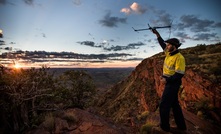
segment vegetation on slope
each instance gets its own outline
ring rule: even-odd
[[[117,122],[126,123],[129,121],[132,124],[136,124],[143,123],[148,117],[144,119],[138,118],[141,113],[147,111],[152,112],[156,112],[158,111],[156,106],[158,106],[160,98],[157,96],[160,96],[164,86],[160,83],[159,76],[162,75],[162,70],[163,60],[165,56],[163,52],[151,57],[143,60],[135,69],[129,77],[109,90],[106,95],[99,99],[100,114],[110,118]],[[199,45],[195,47],[180,50],[184,56],[186,60],[186,68],[187,72],[184,79],[186,86],[184,91],[189,91],[186,97],[183,91],[181,100],[184,107],[188,110],[196,114],[202,118],[206,119],[215,124],[220,123],[220,96],[221,92],[220,79],[221,73],[220,69],[221,53],[221,43],[213,45]]]
[[[6,130],[12,130],[8,133],[20,133],[24,131],[40,124],[43,120],[45,115],[49,112],[61,110],[68,108],[79,108],[83,109],[90,105],[92,97],[95,92],[95,87],[90,76],[86,72],[82,71],[75,71],[73,70],[67,71],[57,77],[50,73],[49,74],[48,68],[42,67],[44,68],[37,69],[31,68],[33,69],[9,69],[2,66],[0,72],[0,107],[1,111],[0,116],[0,128]]]
[[[51,119],[48,113],[52,111],[77,107],[82,109],[88,107],[92,101],[93,94],[95,93],[95,87],[90,76],[84,71],[76,71],[70,70],[57,76],[52,73],[49,73],[48,68],[20,70],[9,69],[1,66],[0,75],[0,108],[2,109],[0,115],[0,127],[17,132],[23,132],[28,129],[40,124],[43,120],[44,117]],[[149,72],[142,73],[133,71],[132,74],[136,75],[137,79],[127,79],[116,85],[115,88],[126,88],[125,92],[120,93],[117,91],[107,92],[106,99],[111,98],[116,101],[107,103],[117,104],[105,108],[112,111],[108,113],[114,113],[116,120],[118,120],[118,116],[122,118],[130,115],[129,121],[133,124],[136,120],[132,117],[138,117],[136,118],[142,121],[146,120],[141,116],[143,111],[149,113],[148,110],[153,111],[157,109],[157,102],[159,98],[153,95],[156,94],[154,81],[148,81],[145,76],[139,76],[138,74],[144,75]],[[214,85],[218,85],[220,88],[221,78],[221,43],[213,45],[198,45],[198,46],[181,50],[182,54],[186,57],[187,68],[197,72],[207,79],[209,79]],[[207,104],[207,100],[203,100],[195,104],[197,111],[205,111],[212,107]],[[145,108],[139,108],[135,107],[141,105],[145,102],[149,102],[149,109],[145,111]],[[160,57],[163,60],[163,52],[150,58]],[[124,111],[129,107],[133,107],[131,111]],[[134,110],[138,110],[138,115],[133,114]],[[147,70],[145,65],[139,70]],[[139,93],[144,97],[140,99]],[[124,94],[128,97],[126,100]],[[221,91],[217,91],[218,95]],[[128,98],[132,97],[132,101]],[[137,86],[140,89],[136,90]],[[155,70],[151,70],[152,73]],[[217,89],[221,90],[221,88]]]

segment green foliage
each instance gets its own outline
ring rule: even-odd
[[[146,119],[146,118],[149,114],[151,112],[147,111],[144,111],[144,112],[137,116],[138,120],[145,119]]]
[[[195,103],[195,107],[197,112],[196,113],[197,116],[203,119],[207,119],[212,121],[212,122],[216,122],[215,120],[213,121],[211,120],[211,113],[216,113],[218,116],[219,114],[216,110],[216,109],[212,103],[211,103],[207,97],[202,97],[199,101]]]
[[[49,68],[45,67],[38,69],[33,68],[29,69],[12,69],[1,67],[0,74],[0,99],[1,117],[3,124],[8,124],[7,129],[9,130],[13,130],[13,132],[20,132],[27,128],[34,126],[40,123],[43,114],[49,111],[59,110],[71,107],[85,108],[90,105],[91,100],[95,92],[95,87],[90,76],[86,72],[80,71],[70,71],[66,72],[60,76],[55,77],[53,73],[50,73]],[[50,123],[53,121],[48,116],[47,123],[50,127],[48,128],[51,129]],[[73,117],[69,116],[69,120]]]
[[[67,71],[59,77],[59,85],[56,86],[60,89],[61,89],[61,93],[59,89],[59,92],[57,92],[61,94],[57,94],[57,97],[65,99],[62,101],[69,101],[68,107],[73,107],[84,108],[90,105],[90,102],[94,95],[95,91],[95,86],[92,81],[92,79],[86,72],[82,71],[78,71],[70,70],[71,71]]]
[[[202,111],[197,111],[197,116],[201,118],[201,119],[205,118],[202,116],[204,116]]]
[[[142,125],[140,129],[140,133],[143,134],[150,134],[153,127],[156,126],[156,122],[152,120],[150,120],[145,123],[147,124]]]
[[[208,110],[209,109],[208,105],[209,107],[209,99],[205,98],[207,97],[203,97],[199,100],[201,101],[196,102],[195,105],[195,106],[197,110]]]
[[[145,118],[146,117],[148,116],[150,112],[148,111],[143,111],[145,112],[141,113],[141,117]]]
[[[217,44],[210,45],[200,44],[194,47],[184,49],[180,50],[182,54],[183,54],[186,60],[186,61],[187,68],[189,68],[193,70],[202,74],[203,74],[203,77],[207,77],[208,78],[212,81],[217,83],[221,82],[221,71],[220,67],[221,63],[221,43],[217,43]]]

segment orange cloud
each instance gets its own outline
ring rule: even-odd
[[[132,12],[140,14],[142,14],[146,12],[146,8],[142,7],[142,6],[135,2],[131,4],[129,8],[122,8],[121,11],[122,12],[126,14],[131,14]]]
[[[122,8],[121,11],[122,12],[126,14],[131,14],[131,12],[130,8]]]

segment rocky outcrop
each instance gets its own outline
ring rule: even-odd
[[[128,78],[122,81],[115,86],[104,95],[103,98],[100,98],[98,103],[98,107],[100,107],[101,114],[110,117],[116,121],[116,122],[127,123],[129,118],[135,117],[145,111],[155,111],[158,107],[159,96],[155,94],[161,93],[155,89],[161,85],[159,85],[160,83],[158,77],[159,77],[158,73],[160,74],[160,66],[157,66],[159,69],[152,67],[159,63],[158,62],[158,61],[154,59],[148,59],[141,62],[136,68]]]
[[[78,134],[85,133],[105,133],[118,134],[125,133],[130,134],[139,133],[141,126],[150,120],[155,126],[154,122],[159,122],[159,116],[158,109],[160,98],[163,92],[164,84],[160,82],[160,77],[162,74],[162,68],[164,56],[163,57],[162,53],[143,60],[128,77],[117,84],[96,100],[96,108],[94,114],[78,109],[72,109],[68,110],[63,113],[74,115],[74,123],[69,121],[71,119],[64,119],[64,116],[55,117],[53,126],[48,126],[48,122],[44,122],[39,128],[30,132],[31,133],[74,133]],[[188,129],[186,133],[191,134],[199,133],[204,134],[210,133],[212,134],[221,133],[221,129],[218,127],[221,123],[220,112],[221,114],[221,94],[220,75],[212,74],[217,79],[210,79],[210,77],[203,72],[192,68],[192,65],[188,64],[186,68],[186,73],[182,80],[182,86],[179,93],[179,98],[181,106],[182,106],[185,119]],[[151,132],[155,134],[165,133],[157,127],[153,127]],[[188,56],[193,59],[194,53],[188,50],[192,55],[184,55],[189,64],[191,60]],[[171,126],[176,127],[173,118],[170,119]],[[99,114],[105,116],[105,120],[99,116],[96,116]],[[114,121],[114,123],[107,121],[107,119]],[[216,51],[212,45],[213,51]],[[214,55],[219,56],[220,54]],[[197,48],[197,53],[199,52]],[[219,65],[218,63],[215,67]]]
[[[115,86],[110,90],[101,98],[99,98],[98,106],[100,111],[100,114],[111,118],[116,122],[125,123],[132,123],[127,120],[133,120],[137,126],[141,124],[144,122],[135,119],[145,111],[151,112],[156,112],[159,104],[160,98],[162,94],[164,87],[163,83],[161,83],[160,78],[162,74],[162,68],[164,56],[160,54],[150,58],[144,59],[135,69],[128,78],[122,81]],[[197,72],[192,69],[191,66],[187,66],[185,75],[182,82],[182,87],[180,91],[180,97],[179,97],[182,108],[193,113],[196,117],[196,114],[201,112],[203,114],[199,117],[206,119],[202,121],[209,121],[213,123],[220,123],[220,116],[221,106],[220,108],[221,96],[220,85],[212,81],[199,71]]]
[[[76,109],[70,109],[62,112],[58,114],[57,115],[47,119],[37,128],[33,130],[28,132],[27,134],[48,134],[52,133],[59,134],[63,133],[68,134],[122,134],[128,131],[130,132],[130,129],[128,128],[124,130],[122,127],[114,125],[113,123],[103,120],[105,119],[95,115],[94,115],[84,110],[79,109],[75,108]]]

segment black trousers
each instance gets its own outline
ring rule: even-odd
[[[186,126],[184,118],[181,107],[180,107],[178,99],[178,93],[181,83],[181,82],[177,83],[166,83],[162,96],[160,104],[160,117],[161,121],[160,122],[160,126],[163,130],[168,131],[170,131],[170,126],[169,122],[170,110],[172,108],[173,113],[176,125],[178,126],[176,127],[182,130],[186,130]]]

